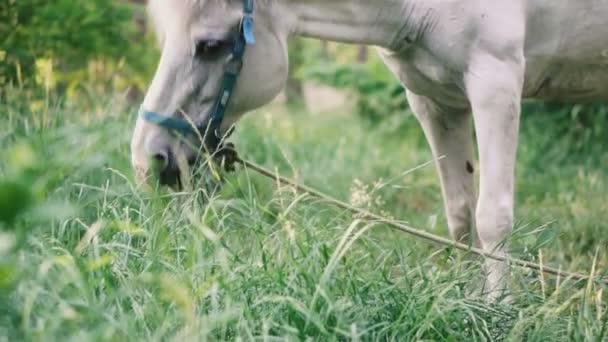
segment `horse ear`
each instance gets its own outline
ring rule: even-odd
[[[151,24],[153,25],[156,32],[156,37],[161,48],[164,44],[165,40],[165,31],[163,25],[163,21],[161,20],[162,16],[162,3],[165,1],[159,0],[149,0],[147,8],[148,14],[151,19]]]

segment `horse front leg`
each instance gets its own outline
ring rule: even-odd
[[[441,105],[426,97],[417,95],[408,91],[407,95],[409,104],[423,129],[436,161],[437,169],[440,177],[445,210],[449,229],[451,234],[456,241],[476,246],[478,242],[474,229],[474,214],[477,197],[474,178],[473,139],[470,109],[456,109]]]
[[[474,57],[465,79],[467,93],[472,109],[477,137],[480,162],[480,178],[479,197],[476,212],[476,222],[478,234],[483,248],[494,253],[506,254],[505,240],[512,231],[514,218],[514,192],[516,153],[517,149],[521,101],[524,73],[524,59],[522,53],[509,58],[497,58],[490,54],[479,54]],[[506,278],[509,272],[508,263],[490,260],[486,262],[486,290],[491,300],[501,298],[506,288]]]

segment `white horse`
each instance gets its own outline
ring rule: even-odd
[[[285,85],[288,73],[287,42],[289,37],[297,35],[334,41],[378,46],[386,63],[406,88],[409,104],[419,120],[436,157],[450,233],[458,241],[473,241],[486,249],[505,253],[501,243],[512,230],[514,217],[514,179],[521,101],[522,97],[574,101],[608,101],[608,0],[519,0],[497,1],[461,0],[255,0],[253,13],[255,45],[249,45],[243,59],[243,68],[220,128],[223,133],[246,112],[270,102]],[[177,119],[187,112],[194,124],[208,121],[221,88],[225,65],[235,37],[242,34],[243,0],[151,0],[149,5],[162,45],[162,55],[158,69],[143,104],[143,109]],[[151,172],[151,159],[156,159],[167,184],[177,177],[176,154],[195,154],[164,127],[139,118],[132,141],[132,163],[143,178]],[[495,298],[504,290],[508,265],[495,261],[487,261],[487,287]],[[480,184],[477,192],[474,180],[473,126],[476,132],[480,165]]]

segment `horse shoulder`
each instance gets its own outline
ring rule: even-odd
[[[520,1],[497,4],[496,2],[448,1],[435,4],[437,24],[432,26],[419,41],[413,43],[400,50],[381,50],[381,55],[388,66],[397,76],[406,88],[416,94],[436,99],[454,107],[467,107],[467,98],[464,84],[465,74],[471,71],[471,64],[479,54],[491,54],[500,59],[521,59],[525,37],[525,15]]]

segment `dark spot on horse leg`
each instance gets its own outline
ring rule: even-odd
[[[468,173],[473,174],[474,172],[474,168],[470,161],[467,161],[466,164],[466,169]]]

